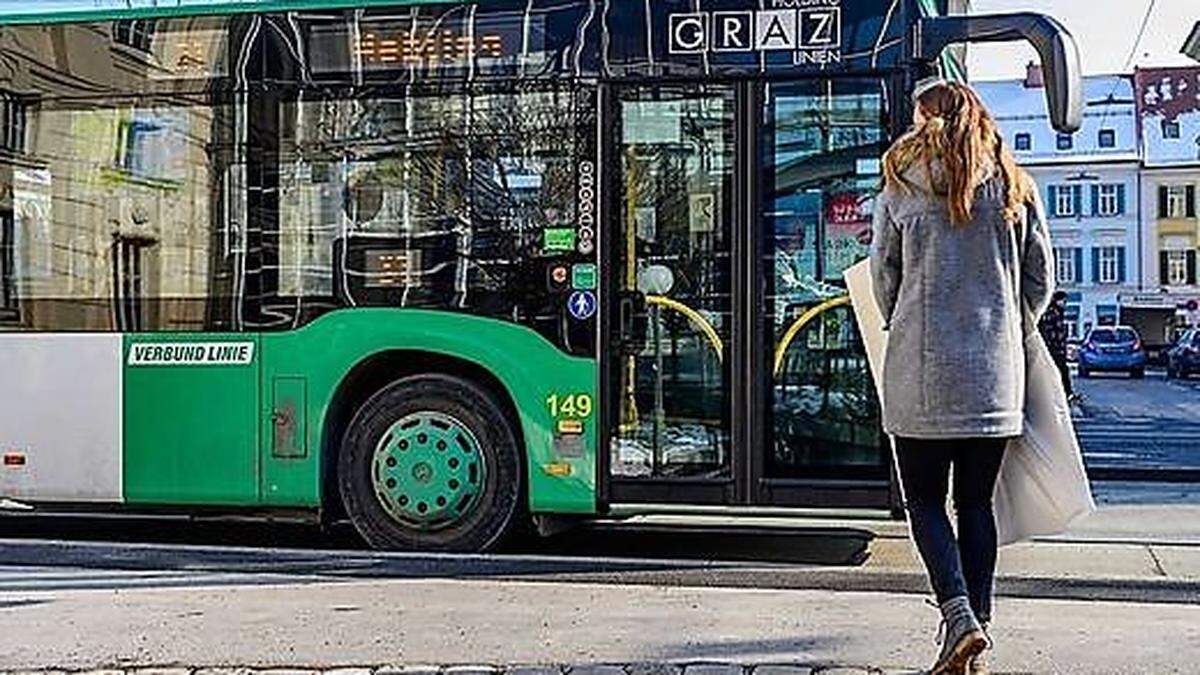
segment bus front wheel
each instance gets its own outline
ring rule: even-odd
[[[522,511],[520,458],[512,427],[492,396],[469,381],[446,375],[419,375],[398,380],[379,391],[360,408],[347,429],[338,461],[338,485],[348,516],[368,544],[378,549],[477,552],[496,548],[514,528]]]

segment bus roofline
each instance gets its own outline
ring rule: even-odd
[[[1045,76],[1046,97],[1052,126],[1060,132],[1069,133],[1079,130],[1082,120],[1082,79],[1078,47],[1071,33],[1058,21],[1047,15],[1030,12],[1020,13],[926,17],[919,19],[915,27],[914,58],[920,61],[933,61],[949,44],[964,42],[994,42],[1024,40],[1032,44],[1038,53]]]
[[[0,25],[56,24],[82,22],[201,16],[332,9],[345,9],[433,4],[447,0],[171,0],[167,2],[160,0],[36,0],[29,2],[14,0],[0,0]]]

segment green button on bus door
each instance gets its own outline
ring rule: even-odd
[[[575,264],[572,268],[572,286],[574,290],[595,290],[597,286],[597,269],[595,264],[589,263]]]

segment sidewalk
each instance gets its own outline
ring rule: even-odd
[[[1003,578],[1035,578],[1079,581],[1102,580],[1110,582],[1133,581],[1168,582],[1200,582],[1200,507],[1109,507],[1101,510],[1064,535],[1011,545],[1000,550],[997,569]],[[865,569],[922,569],[908,538],[906,529],[902,525],[900,534],[892,531],[876,540]]]
[[[73,671],[79,675],[922,675],[920,670],[890,669],[819,664],[814,665],[790,663],[753,665],[714,661],[683,664],[654,663],[602,664],[520,664],[501,666],[488,664],[414,665],[354,666],[325,669],[301,668],[272,668],[260,669],[249,667],[202,668],[166,667]],[[20,671],[11,675],[66,675],[65,671]],[[994,675],[1005,675],[997,671]]]
[[[435,579],[242,585],[228,578],[223,584],[200,587],[0,593],[0,634],[5,637],[0,669],[54,668],[83,669],[183,664],[193,667],[325,668],[398,663],[532,664],[729,663],[744,665],[795,664],[809,670],[826,665],[909,674],[928,664],[936,651],[937,614],[920,594],[735,588],[686,588],[657,586]],[[1091,601],[1087,602],[1000,597],[996,606],[994,666],[997,673],[1195,673],[1200,659],[1200,605]]]
[[[1001,548],[998,561],[998,578],[1002,594],[1005,586],[1027,588],[1028,584],[1017,584],[1012,582],[1065,581],[1079,587],[1108,585],[1116,592],[1137,586],[1173,588],[1193,586],[1194,601],[1200,601],[1200,505],[1177,506],[1106,506],[1077,524],[1070,532]],[[759,517],[738,519],[739,526],[790,529],[804,526],[862,532],[868,538],[863,564],[852,567],[835,567],[847,576],[896,575],[913,577],[908,584],[893,584],[892,590],[924,591],[924,570],[910,540],[906,521],[853,518],[814,518],[806,519]],[[648,524],[728,524],[730,519],[717,516],[650,516],[635,521]]]
[[[858,566],[540,556],[426,556],[350,551],[326,551],[62,542],[0,542],[0,670],[129,668],[183,664],[189,668],[381,668],[386,664],[466,664],[439,673],[426,669],[409,675],[497,675],[527,663],[552,668],[511,675],[809,675],[813,673],[915,673],[934,656],[937,612],[926,605],[927,585],[902,522],[813,519],[812,528],[864,534],[867,557]],[[1005,548],[1000,560],[993,668],[998,673],[1200,673],[1200,508],[1111,508],[1063,537]],[[806,526],[793,518],[757,518],[756,527],[778,527],[784,538]],[[189,675],[181,670],[140,675]],[[645,521],[667,522],[676,516],[657,516]],[[722,517],[701,517],[719,526]]]

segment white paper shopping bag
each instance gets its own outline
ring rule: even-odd
[[[865,259],[846,269],[843,274],[847,287],[880,401],[882,402],[882,383],[886,343],[886,336],[883,317],[874,298],[869,259]]]
[[[1024,427],[1022,436],[1010,442],[1003,460],[995,494],[995,509],[999,543],[1006,544],[1041,535],[1053,535],[1065,532],[1073,521],[1094,511],[1095,505],[1059,372],[1040,333],[1035,327],[1025,335],[1026,397],[1024,409]]]

